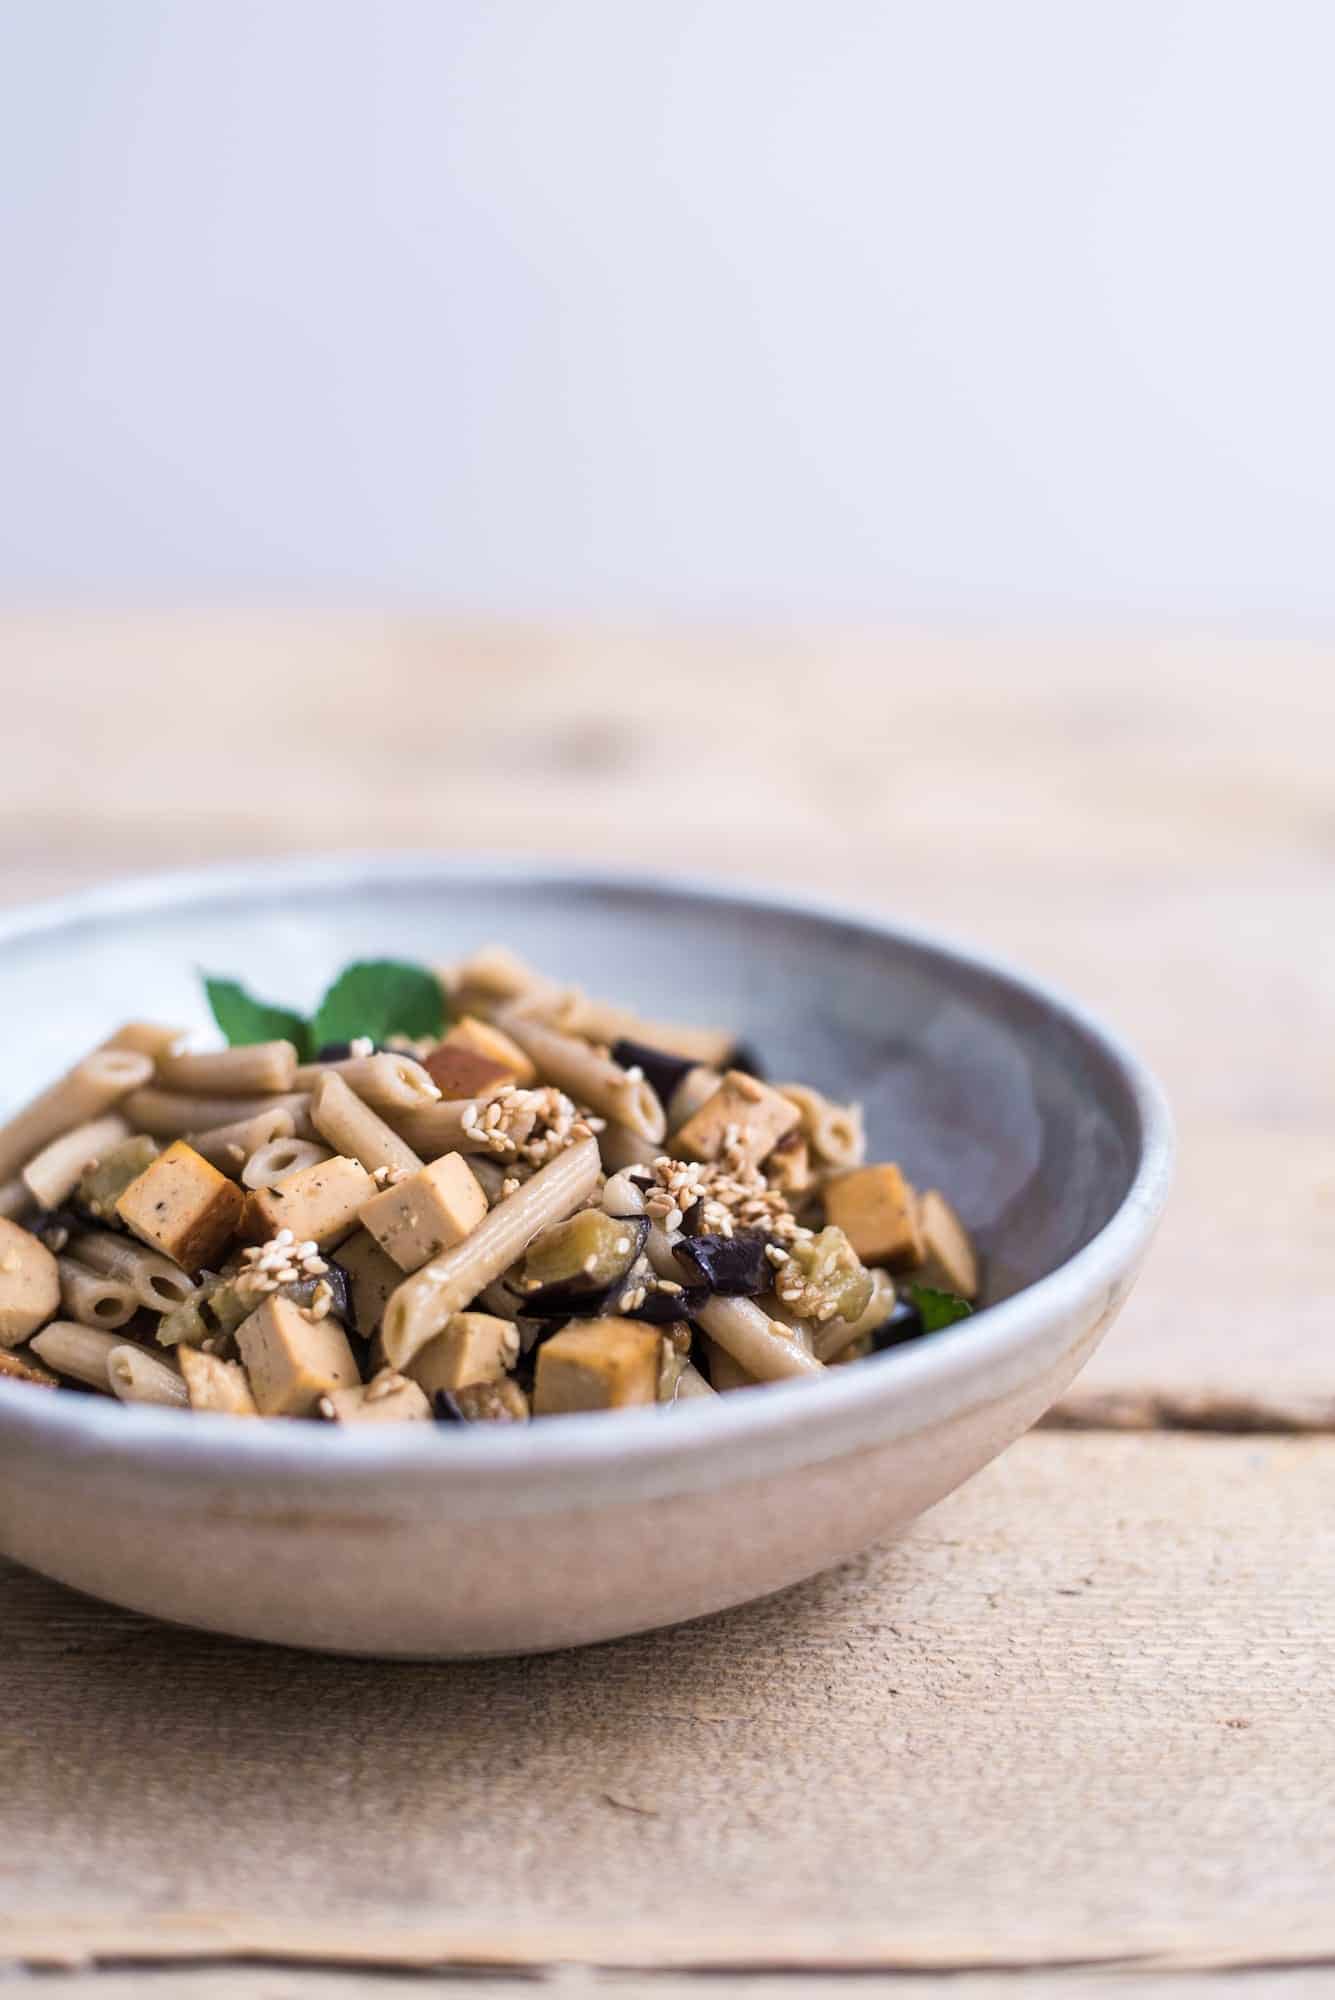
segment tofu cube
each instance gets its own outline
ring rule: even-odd
[[[194,1410],[238,1416],[256,1416],[258,1412],[244,1369],[235,1361],[224,1360],[199,1348],[181,1343],[174,1352],[185,1383],[190,1405]]]
[[[260,1415],[305,1417],[314,1413],[321,1398],[358,1385],[359,1371],[342,1324],[331,1315],[318,1320],[307,1310],[275,1293],[238,1325],[235,1336]]]
[[[426,1395],[415,1382],[392,1370],[384,1370],[368,1383],[337,1391],[320,1400],[320,1414],[329,1420],[341,1423],[432,1421],[432,1411]]]
[[[800,1110],[781,1094],[742,1071],[726,1071],[719,1086],[676,1132],[669,1149],[680,1158],[707,1161],[719,1160],[724,1151],[730,1129],[734,1127],[745,1162],[759,1166],[780,1140],[800,1124]]]
[[[351,1291],[354,1330],[369,1340],[378,1332],[389,1297],[402,1281],[404,1274],[367,1231],[360,1228],[339,1247],[337,1261],[348,1277]]]
[[[444,1045],[469,1049],[506,1067],[514,1084],[525,1088],[535,1082],[537,1073],[534,1063],[524,1050],[498,1027],[470,1015],[465,1015],[456,1021],[444,1037]]]
[[[30,1232],[11,1220],[0,1218],[0,1349],[15,1348],[56,1315],[60,1307],[60,1285],[56,1257]]]
[[[462,1312],[454,1315],[442,1332],[427,1343],[405,1370],[431,1396],[441,1389],[454,1390],[470,1384],[501,1379],[519,1358],[519,1336],[514,1323],[484,1312]]]
[[[807,1139],[799,1132],[795,1130],[786,1135],[772,1150],[765,1164],[765,1174],[770,1187],[786,1194],[801,1194],[810,1189],[814,1182]]]
[[[23,1381],[31,1385],[54,1389],[58,1387],[58,1378],[26,1355],[0,1347],[0,1379],[11,1379]]]
[[[831,1179],[825,1186],[826,1222],[841,1229],[863,1262],[883,1265],[891,1269],[912,1269],[921,1264],[924,1252],[916,1194],[896,1164],[885,1163],[862,1167]]]
[[[322,1251],[337,1245],[356,1228],[359,1212],[377,1191],[373,1180],[359,1161],[343,1156],[290,1173],[270,1186],[253,1192],[247,1204],[244,1232],[252,1241],[262,1242],[272,1238],[282,1227],[290,1228],[297,1242],[314,1240]]]
[[[570,1413],[656,1403],[661,1353],[661,1336],[650,1326],[617,1317],[608,1317],[587,1321],[572,1321],[538,1348],[533,1406],[535,1415]]]
[[[241,1222],[245,1204],[244,1192],[184,1141],[178,1139],[129,1184],[116,1203],[116,1213],[128,1229],[142,1241],[189,1272],[220,1262],[225,1248]]]
[[[920,1197],[918,1215],[924,1250],[923,1265],[918,1275],[922,1283],[952,1292],[971,1301],[976,1299],[979,1287],[979,1275],[976,1255],[969,1234],[946,1198],[937,1190],[929,1190]]]
[[[451,1044],[447,1041],[441,1043],[424,1061],[424,1065],[445,1100],[490,1099],[502,1090],[513,1086],[515,1079],[512,1067],[463,1044]]]
[[[359,1215],[362,1223],[402,1272],[413,1272],[445,1250],[455,1246],[473,1231],[489,1211],[484,1189],[462,1155],[450,1152],[364,1203]]]

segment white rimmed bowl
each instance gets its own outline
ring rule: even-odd
[[[414,1426],[364,1430],[195,1416],[0,1383],[0,1551],[87,1593],[182,1623],[257,1639],[374,1655],[442,1656],[566,1647],[689,1618],[789,1585],[901,1526],[961,1483],[1044,1413],[1092,1352],[1128,1294],[1166,1196],[1173,1150],[1169,1117],[1153,1078],[1114,1038],[1063,997],[988,958],[878,920],[755,892],[567,867],[416,856],[340,856],[151,878],[0,915],[0,1005],[11,1028],[0,1053],[0,1103],[13,1106],[124,1018],[145,1015],[204,1026],[196,967],[243,976],[267,997],[310,1003],[329,974],[354,955],[446,959],[498,937],[552,973],[658,1016],[734,1024],[779,1079],[799,1078],[864,1100],[873,1156],[898,1158],[915,1181],[948,1189],[977,1235],[986,1259],[987,1310],[950,1330],[827,1376],[668,1409],[550,1420],[521,1428]]]

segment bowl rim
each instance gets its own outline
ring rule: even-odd
[[[453,1503],[467,1495],[467,1511],[528,1512],[592,1478],[599,1506],[621,1491],[643,1497],[724,1484],[768,1468],[778,1455],[793,1466],[821,1461],[988,1401],[1034,1373],[1078,1313],[1098,1301],[1113,1309],[1148,1247],[1170,1187],[1175,1150],[1173,1121],[1159,1081],[1114,1031],[1058,986],[934,928],[897,921],[881,911],[737,878],[615,868],[532,855],[464,855],[418,850],[356,850],[232,862],[124,878],[0,911],[0,947],[14,948],[48,934],[200,904],[272,900],[307,888],[503,884],[741,904],[769,915],[844,924],[1002,984],[1063,1022],[1101,1061],[1135,1114],[1137,1137],[1131,1180],[1118,1207],[1090,1241],[1044,1277],[966,1321],[828,1376],[815,1400],[806,1382],[769,1384],[712,1402],[624,1411],[614,1425],[596,1413],[514,1428],[354,1427],[238,1422],[232,1418],[106,1403],[101,1398],[48,1395],[0,1378],[0,1437],[20,1449],[31,1471],[79,1462],[216,1484],[220,1476],[291,1490],[374,1483],[376,1497],[428,1489]]]

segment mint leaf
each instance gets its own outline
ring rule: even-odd
[[[308,1030],[304,1019],[297,1013],[256,999],[238,982],[204,975],[205,991],[217,1025],[231,1046],[248,1045],[276,1039],[287,1039],[295,1043],[299,1058],[305,1058],[309,1051]]]
[[[933,1333],[971,1315],[974,1309],[966,1300],[950,1292],[911,1282],[907,1289],[912,1303],[919,1313],[924,1333]]]
[[[444,998],[437,978],[424,967],[392,961],[368,961],[349,965],[324,994],[310,1026],[314,1048],[367,1036],[381,1043],[396,1034],[412,1038],[440,1036],[444,1026]]]

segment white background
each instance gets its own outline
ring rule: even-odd
[[[549,609],[1014,614],[1123,612],[1323,621],[1335,610],[1334,7],[1291,0],[377,0],[6,0],[0,11],[0,586],[7,600],[241,599]]]

